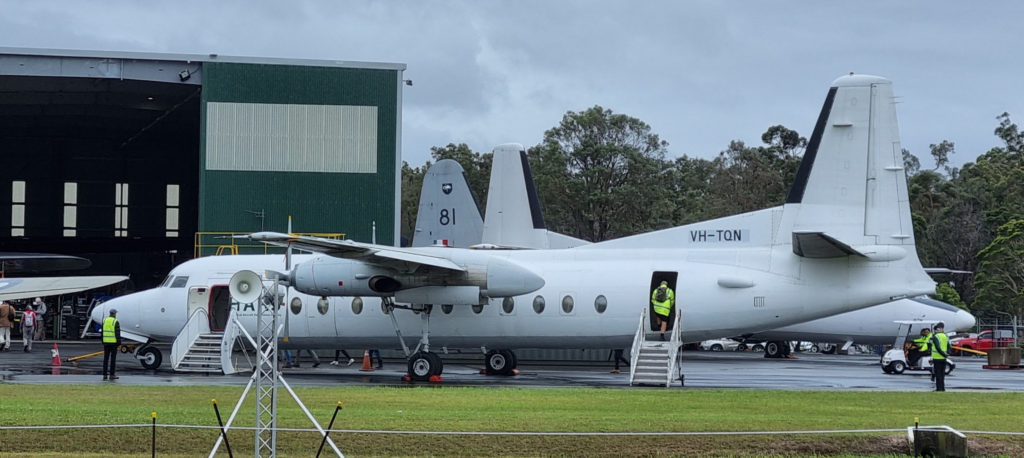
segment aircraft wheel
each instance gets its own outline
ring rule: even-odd
[[[738,346],[737,346],[735,351],[746,351],[748,348],[748,346],[744,343],[741,342]]]
[[[810,350],[810,352],[815,353],[820,353],[820,348],[817,344],[813,344]]]
[[[756,344],[752,347],[752,351],[759,352],[765,351],[764,350],[764,346],[761,344]]]
[[[420,351],[412,355],[408,363],[408,374],[412,380],[419,381],[429,381],[431,376],[439,374],[441,370],[441,364],[440,357],[429,352]]]
[[[513,368],[513,362],[510,355],[511,352],[507,350],[490,350],[485,356],[485,366],[488,374],[501,375],[509,375]]]
[[[443,371],[443,362],[439,354],[432,352],[426,352],[426,355],[434,360],[434,364],[435,370],[431,375],[440,375]]]
[[[765,357],[772,358],[778,358],[782,357],[783,352],[782,347],[782,343],[775,341],[771,341],[766,343],[765,348]]]
[[[162,362],[162,354],[159,349],[152,347],[145,347],[139,351],[138,358],[141,364],[144,368],[153,370],[158,369]]]
[[[833,344],[824,344],[822,348],[821,349],[821,353],[826,354],[835,354],[837,349],[837,346]]]
[[[890,364],[890,368],[894,374],[902,374],[906,369],[906,364],[901,361],[894,361]]]
[[[511,363],[509,370],[510,372],[518,367],[518,359],[514,352],[508,349],[500,350],[506,352],[507,356]]]

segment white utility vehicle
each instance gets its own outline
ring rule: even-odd
[[[920,336],[920,330],[926,327],[930,329],[939,321],[913,320],[915,321],[895,321],[899,328],[892,348],[883,354],[880,361],[882,371],[888,374],[901,374],[908,370],[932,372],[932,360],[930,351],[916,358],[912,361],[908,360],[909,349],[908,344],[908,336]],[[945,371],[947,375],[956,367],[952,360],[948,359]]]

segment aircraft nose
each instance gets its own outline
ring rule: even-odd
[[[967,330],[971,329],[975,326],[976,322],[976,318],[972,314],[965,310],[960,310],[956,312],[954,320],[955,325],[954,330],[959,331]]]
[[[112,300],[105,302],[94,307],[90,315],[91,320],[96,323],[102,323],[108,306],[118,299],[112,299]]]

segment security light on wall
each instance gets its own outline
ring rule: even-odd
[[[181,82],[184,82],[190,79],[191,75],[191,72],[186,69],[181,71],[178,75]]]
[[[408,86],[413,86],[413,81],[410,79],[406,79],[402,81]]]

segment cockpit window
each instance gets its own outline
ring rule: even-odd
[[[163,287],[168,287],[174,277],[173,275],[168,275],[165,279],[161,284],[160,286]]]
[[[188,281],[189,277],[187,276],[176,276],[170,286],[172,288],[181,288],[185,287]]]

